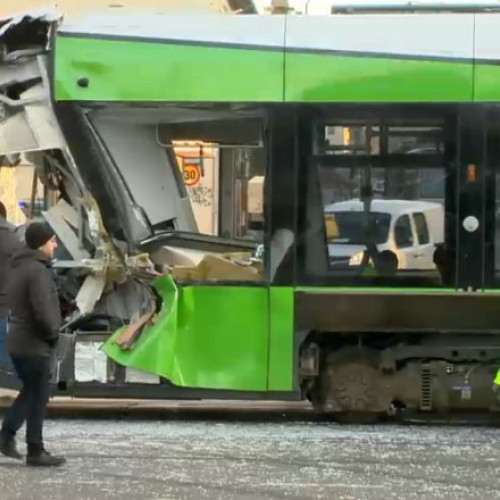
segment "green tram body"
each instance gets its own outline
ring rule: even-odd
[[[226,118],[256,123],[265,161],[264,232],[265,278],[260,282],[229,281],[192,282],[160,277],[154,285],[162,302],[156,322],[145,329],[132,349],[124,352],[114,342],[115,334],[104,344],[105,353],[118,364],[158,374],[163,382],[158,386],[135,384],[76,384],[66,389],[77,395],[149,398],[309,399],[318,411],[355,418],[388,415],[399,409],[422,415],[498,411],[491,385],[500,360],[500,269],[495,261],[500,252],[498,204],[500,200],[500,13],[459,13],[305,16],[241,16],[139,17],[134,21],[62,21],[53,37],[49,68],[55,114],[75,161],[96,175],[102,158],[97,151],[102,137],[88,126],[96,109],[127,116],[176,107],[195,112],[223,112]],[[334,198],[350,189],[371,204],[377,180],[388,197],[442,202],[444,209],[444,238],[439,268],[424,269],[413,263],[389,276],[362,272],[361,266],[340,266],[329,253],[324,213],[326,191]],[[339,129],[350,135],[350,147],[337,138]],[[108,222],[107,230],[116,237],[120,228]],[[199,139],[211,139],[213,134],[200,132]],[[110,208],[100,205],[105,221]],[[474,220],[473,230],[463,220]],[[99,203],[99,188],[92,191]],[[134,231],[121,227],[126,236]],[[212,131],[219,125],[213,118]]]

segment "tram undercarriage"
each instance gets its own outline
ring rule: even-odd
[[[360,309],[360,315],[347,319],[348,311],[337,314],[337,321],[326,322],[327,317],[332,318],[332,306],[328,307],[330,315],[321,317],[319,309],[309,311],[309,318],[315,317],[315,330],[307,335],[300,350],[299,372],[302,389],[317,412],[347,422],[374,422],[389,418],[432,420],[462,416],[469,418],[493,418],[500,410],[500,399],[492,383],[500,363],[500,336],[496,330],[495,294],[464,293],[457,295],[433,295],[433,303],[417,295],[406,295],[395,299],[387,294],[383,320],[378,330],[368,331],[368,325],[378,325],[369,310]],[[408,313],[400,315],[406,301],[412,306]],[[449,303],[448,311],[456,311],[447,317],[443,303]],[[433,321],[432,309],[440,315],[440,321]],[[440,329],[433,332],[431,324],[439,325]],[[334,302],[337,297],[330,295],[330,303]],[[395,328],[383,328],[384,323]],[[420,307],[426,305],[428,314]],[[417,322],[421,327],[418,331],[415,327]]]

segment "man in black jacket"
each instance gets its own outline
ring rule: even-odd
[[[7,212],[4,204],[0,202],[0,369],[8,368],[10,364],[6,350],[5,343],[7,330],[8,314],[6,292],[6,286],[8,278],[8,274],[10,267],[10,260],[13,254],[23,248],[21,242],[15,232],[15,226],[11,224],[7,221]]]
[[[21,250],[12,256],[7,289],[7,300],[9,311],[9,328],[7,336],[7,349],[11,356],[17,375],[22,382],[23,386],[17,398],[7,412],[0,431],[0,453],[11,458],[22,458],[16,447],[15,436],[26,419],[26,439],[28,450],[26,461],[27,465],[36,466],[58,466],[64,463],[64,459],[52,456],[44,449],[42,433],[44,416],[49,397],[51,357],[58,340],[61,320],[57,290],[50,267],[50,263],[57,245],[53,232],[42,224],[33,222],[26,230],[25,237],[27,248]]]

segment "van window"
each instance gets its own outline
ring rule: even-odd
[[[336,225],[336,233],[329,238],[329,242],[339,244],[362,245],[366,243],[369,234],[376,244],[384,244],[388,239],[391,217],[390,213],[376,212],[370,212],[367,214],[361,211],[332,211],[325,214],[331,217]],[[365,225],[368,224],[368,229]]]
[[[415,213],[413,216],[417,234],[419,244],[423,245],[428,244],[430,240],[427,222],[425,217],[423,213]]]
[[[401,215],[397,220],[395,226],[395,240],[397,248],[407,248],[413,246],[413,237],[410,219],[408,215]]]

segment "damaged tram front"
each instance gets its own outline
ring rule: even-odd
[[[500,358],[500,321],[498,304],[500,287],[500,94],[495,84],[500,70],[495,13],[298,16],[173,16],[115,13],[61,20],[50,14],[26,15],[4,21],[0,29],[2,47],[0,147],[4,165],[21,156],[32,163],[46,188],[57,193],[57,201],[42,214],[58,235],[63,251],[55,263],[64,299],[65,322],[54,383],[59,393],[90,397],[271,399],[294,400],[309,398],[317,411],[357,420],[397,414],[428,415],[459,412],[492,413],[500,409],[490,386]],[[439,38],[421,38],[422,31],[440,33]],[[13,383],[11,376],[2,377],[3,386]]]

